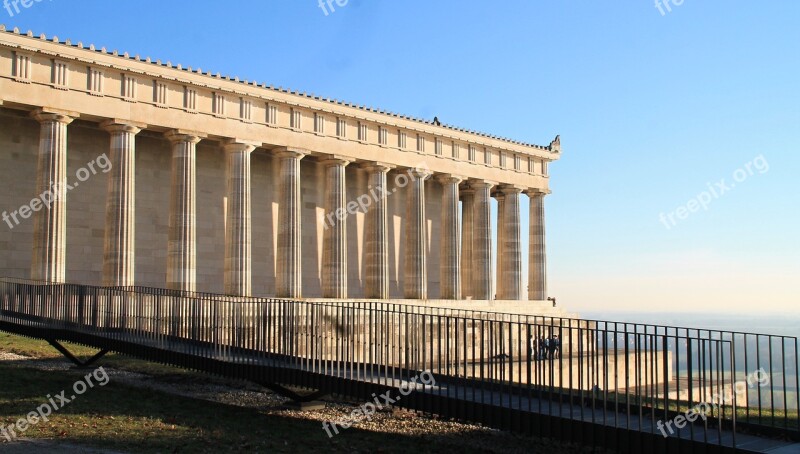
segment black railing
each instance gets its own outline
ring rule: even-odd
[[[0,321],[4,329],[42,337],[60,337],[163,362],[266,382],[312,387],[364,399],[374,390],[394,388],[427,370],[433,374],[437,384],[419,384],[414,396],[402,404],[412,408],[523,431],[555,435],[559,430],[553,421],[567,422],[573,434],[590,425],[648,435],[649,443],[686,441],[736,447],[737,437],[778,435],[796,440],[800,431],[798,381],[798,343],[795,337],[629,323],[438,308],[382,302],[314,302],[259,298],[244,298],[139,287],[120,289],[0,278]],[[694,409],[703,412],[685,427],[679,417]],[[257,377],[246,371],[267,370]]]

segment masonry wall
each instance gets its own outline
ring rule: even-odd
[[[35,190],[35,176],[36,172],[39,129],[38,123],[15,111],[0,109],[0,187],[0,211],[5,211],[9,214],[24,204],[29,204]],[[29,218],[16,225],[12,229],[4,220],[0,226],[0,273],[10,277],[29,278],[32,257],[33,219]]]

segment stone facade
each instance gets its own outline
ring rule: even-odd
[[[547,164],[561,156],[558,137],[547,146],[526,144],[376,110],[220,76],[175,65],[1,29],[0,34],[0,175],[4,216],[0,236],[0,275],[116,286],[136,285],[246,295],[302,298],[465,299],[543,300],[546,296],[543,195],[548,193]],[[493,228],[489,208],[492,195],[503,200],[497,223],[499,270],[492,268]],[[60,180],[71,186],[49,209],[34,201]],[[532,198],[530,230],[522,232],[519,212],[522,193]],[[528,260],[531,286],[523,290],[522,260]],[[521,251],[520,238],[528,233],[532,250]]]

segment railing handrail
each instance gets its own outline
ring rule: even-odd
[[[797,374],[798,343],[796,337],[636,323],[433,307],[389,301],[330,301],[263,298],[243,298],[197,292],[184,292],[136,286],[124,288],[0,278],[0,313],[3,323],[65,333],[98,336],[103,343],[121,339],[143,349],[153,343],[168,352],[194,351],[198,356],[242,364],[260,358],[275,362],[281,368],[360,379],[376,367],[384,383],[403,378],[410,371],[432,370],[446,380],[470,379],[481,389],[480,402],[485,404],[483,392],[500,392],[500,406],[511,389],[557,396],[558,402],[588,393],[624,418],[641,417],[669,419],[710,395],[732,390],[755,366],[771,375],[770,389],[749,391],[744,396],[747,423],[762,424],[762,408],[770,409],[766,421],[782,423],[789,429],[789,410],[800,408],[800,378]],[[737,424],[737,399],[714,410],[721,431],[724,421]],[[783,418],[774,411],[782,404],[785,410]],[[558,355],[551,349],[558,333]],[[539,338],[548,340],[543,354]],[[613,425],[621,428],[618,417],[614,415]],[[631,403],[640,406],[632,414]]]
[[[106,290],[139,293],[157,296],[184,297],[232,303],[301,303],[322,307],[353,307],[353,305],[365,304],[395,306],[406,309],[416,309],[430,312],[420,312],[419,315],[452,316],[468,319],[484,319],[479,315],[525,318],[527,321],[493,320],[499,322],[533,324],[539,326],[548,326],[559,327],[563,329],[576,328],[581,324],[586,325],[581,329],[591,329],[598,332],[609,331],[620,332],[616,329],[604,328],[610,325],[624,325],[626,334],[656,334],[679,339],[707,339],[701,336],[699,332],[707,332],[709,340],[716,340],[711,337],[712,333],[731,335],[761,336],[799,341],[797,336],[731,330],[713,329],[638,322],[627,322],[610,320],[542,315],[522,314],[474,309],[435,307],[391,301],[382,301],[378,300],[349,302],[345,300],[341,301],[323,301],[303,299],[243,296],[245,297],[205,292],[193,292],[144,286],[116,287],[74,283],[62,283],[29,279],[0,277],[0,282],[19,283],[33,285],[65,285]],[[639,327],[662,329],[662,333],[636,332],[627,330],[629,325],[634,328]],[[395,310],[380,309],[392,313],[419,313],[412,310]],[[679,335],[677,331],[697,331],[697,336]],[[578,326],[564,325],[564,321],[575,322]],[[449,312],[463,312],[463,315],[454,315]],[[593,324],[602,324],[603,328],[596,326],[589,328]],[[475,314],[479,317],[471,317],[465,314]],[[673,334],[668,334],[667,330],[673,330]],[[541,319],[542,323],[536,323],[537,319]],[[533,318],[533,322],[528,321]]]

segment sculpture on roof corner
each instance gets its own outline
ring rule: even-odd
[[[552,151],[556,152],[560,152],[561,150],[560,135],[557,135],[553,141],[551,142],[549,147]]]

